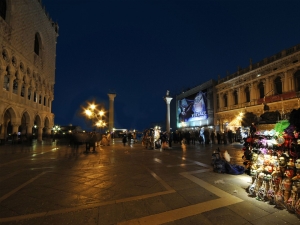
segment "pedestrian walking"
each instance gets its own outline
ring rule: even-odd
[[[107,145],[110,146],[111,139],[111,135],[109,131],[106,137],[107,139]]]

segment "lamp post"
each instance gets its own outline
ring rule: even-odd
[[[268,94],[272,92],[273,92],[273,88],[272,90],[265,94],[263,100],[263,112],[269,111],[269,106],[266,104],[265,99]]]
[[[100,128],[100,129],[106,126],[106,123],[104,119],[103,118],[105,114],[105,111],[102,109],[99,110],[97,105],[91,102],[87,108],[84,108],[84,114],[87,118],[92,120],[93,124],[94,127],[95,125],[95,128],[94,132],[96,129],[96,127]]]
[[[53,132],[53,142],[54,142],[56,138],[56,134],[59,133],[60,129],[61,131],[61,127],[58,125],[56,125],[52,128]]]

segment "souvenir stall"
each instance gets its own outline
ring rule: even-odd
[[[249,114],[240,113],[239,115],[234,118],[231,122],[227,124],[226,129],[228,130],[232,130],[234,134],[235,138],[235,141],[243,143],[243,140],[248,137],[250,132],[249,129],[250,127],[244,124],[248,124],[242,121],[246,118],[244,117]]]
[[[252,183],[248,189],[249,196],[254,197],[258,200],[269,202],[269,204],[273,204],[280,209],[286,209],[300,217],[300,139],[299,135],[300,129],[300,109],[296,110],[293,110],[289,120],[281,120],[275,124],[274,129],[268,130],[259,130],[254,133],[255,134],[245,139],[243,160],[244,158],[245,173],[252,177]]]

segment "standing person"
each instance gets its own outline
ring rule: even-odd
[[[200,144],[205,143],[204,127],[203,126],[200,130],[199,136],[199,140]]]
[[[129,132],[127,136],[128,141],[128,145],[131,145],[132,134]]]
[[[228,132],[225,130],[223,134],[223,143],[226,144],[227,144],[227,138]]]
[[[232,131],[230,128],[228,131],[228,139],[229,143],[232,143]]]
[[[211,136],[212,144],[215,144],[215,133],[213,129],[211,132],[210,138]]]
[[[109,131],[106,137],[107,139],[107,145],[110,146],[111,136],[110,132]]]
[[[126,146],[127,138],[126,134],[125,133],[122,139],[123,145]]]
[[[136,132],[133,132],[132,138],[133,136],[133,143],[136,143],[137,141],[136,136],[137,138]]]
[[[185,133],[185,137],[186,139],[187,145],[190,145],[190,139],[191,141],[190,135],[190,131],[186,131]]]
[[[195,145],[195,135],[196,135],[195,131],[191,131],[190,137],[191,141],[191,144],[194,145]]]
[[[169,148],[173,147],[172,146],[173,138],[173,132],[170,132],[169,135],[169,140],[168,138],[169,142]]]
[[[256,127],[254,123],[251,123],[250,130],[250,135],[252,138],[257,130]]]
[[[221,144],[221,135],[219,130],[217,133],[217,140],[218,144]]]
[[[204,132],[204,137],[205,141],[204,141],[207,146],[210,142],[210,138],[209,135],[210,137],[208,129],[205,129]]]

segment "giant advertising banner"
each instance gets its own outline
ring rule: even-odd
[[[208,119],[207,108],[207,92],[205,91],[200,91],[183,99],[182,99],[178,101],[178,121],[181,122],[186,122],[199,121]]]

